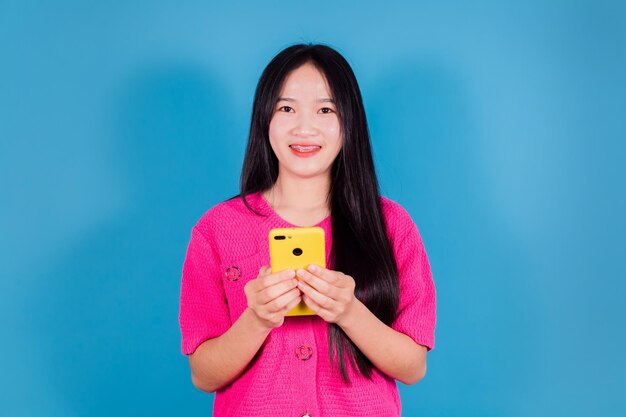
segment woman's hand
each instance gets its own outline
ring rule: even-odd
[[[298,287],[303,293],[302,299],[313,311],[327,322],[334,323],[340,325],[348,318],[353,306],[358,302],[354,294],[355,286],[355,282],[353,278],[341,272],[326,269],[316,265],[309,265],[308,270],[302,269],[297,270],[297,275],[302,279],[298,283]]]
[[[285,315],[301,301],[301,293],[297,286],[297,281],[294,270],[286,270],[272,274],[270,266],[262,266],[256,279],[250,281],[244,286],[244,290],[249,307],[260,321],[261,325],[269,329],[279,327],[283,324]]]

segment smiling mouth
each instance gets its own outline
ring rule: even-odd
[[[320,150],[322,146],[314,145],[294,145],[296,144],[288,146],[292,149],[297,152],[302,153],[314,152]]]

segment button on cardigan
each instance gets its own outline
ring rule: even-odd
[[[286,317],[283,325],[271,331],[254,359],[237,379],[215,393],[214,415],[219,417],[242,416],[292,417],[307,414],[316,417],[382,416],[387,417],[399,416],[402,410],[395,380],[374,368],[371,380],[362,376],[348,365],[350,384],[344,382],[338,369],[329,363],[328,324],[318,316]],[[182,335],[182,353],[189,356],[203,341],[220,336],[237,320],[247,306],[244,285],[256,277],[261,266],[270,264],[268,234],[271,228],[294,227],[276,214],[259,192],[246,197],[249,204],[260,216],[250,211],[239,196],[208,209],[192,229],[182,274],[179,321]],[[430,349],[434,348],[435,314],[435,289],[426,252],[416,225],[403,207],[388,198],[380,197],[388,235],[391,242],[399,273],[400,297],[397,318],[391,327]],[[325,230],[327,265],[332,243],[331,221],[328,217],[317,225]]]

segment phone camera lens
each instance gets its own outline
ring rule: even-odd
[[[299,256],[302,255],[303,252],[301,248],[295,248],[294,250],[293,248],[293,253],[295,256]]]

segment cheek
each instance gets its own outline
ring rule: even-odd
[[[323,128],[326,137],[330,140],[340,141],[341,137],[341,128],[338,118],[333,118],[335,119],[330,119],[325,121],[322,128]]]
[[[274,145],[281,141],[281,140],[285,135],[288,130],[288,125],[287,127],[286,121],[279,117],[273,117],[270,122],[268,131],[269,135],[270,143]]]
[[[269,126],[268,132],[270,139],[270,144],[275,154],[278,149],[276,148],[279,148],[278,143],[280,139],[281,135],[281,130],[280,123],[276,123],[273,118]]]

